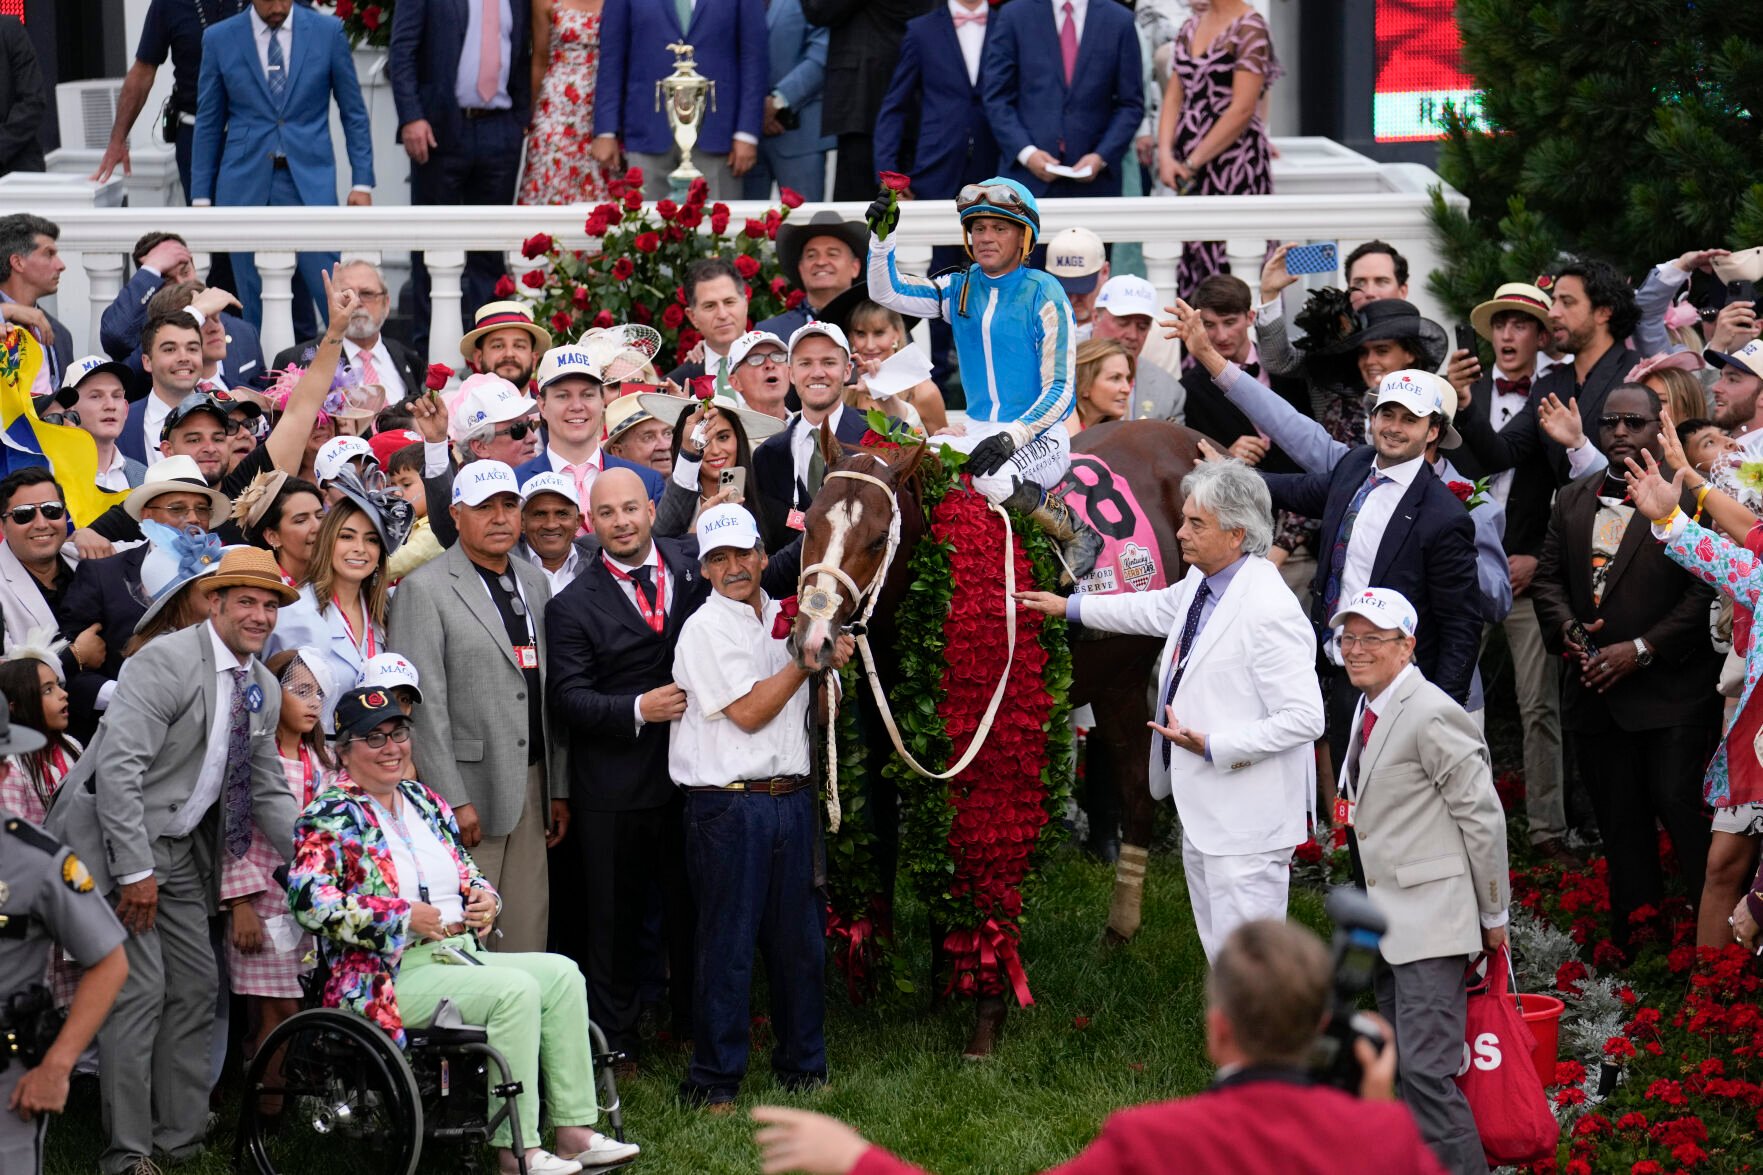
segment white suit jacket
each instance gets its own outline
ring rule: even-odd
[[[1201,630],[1172,703],[1179,722],[1209,736],[1212,760],[1172,745],[1168,769],[1162,765],[1164,737],[1153,733],[1149,775],[1151,793],[1159,799],[1172,794],[1186,835],[1201,852],[1217,855],[1268,852],[1295,846],[1307,837],[1307,817],[1313,812],[1315,771],[1312,742],[1324,733],[1324,710],[1315,666],[1316,648],[1313,628],[1275,566],[1261,556],[1247,556]],[[1095,630],[1165,637],[1157,688],[1159,723],[1167,722],[1162,708],[1189,605],[1205,575],[1191,567],[1183,581],[1155,592],[1085,597],[1081,606],[1082,624]]]

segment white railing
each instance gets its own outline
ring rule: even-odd
[[[209,208],[44,208],[61,227],[60,247],[69,264],[57,311],[71,329],[82,352],[98,350],[98,320],[122,286],[127,254],[141,234],[154,230],[180,232],[196,253],[255,249],[263,284],[263,347],[268,356],[293,343],[290,288],[297,252],[309,249],[396,263],[407,252],[420,252],[431,274],[430,357],[457,366],[462,272],[467,250],[505,251],[513,274],[530,265],[519,257],[520,241],[538,232],[551,233],[566,247],[589,247],[583,227],[590,206],[537,207]],[[1043,237],[1075,225],[1092,229],[1105,241],[1141,243],[1149,278],[1165,298],[1173,298],[1177,266],[1185,241],[1225,240],[1233,271],[1254,283],[1267,240],[1336,241],[1345,249],[1373,236],[1390,242],[1411,261],[1410,297],[1427,313],[1437,316],[1424,280],[1439,262],[1427,215],[1437,174],[1413,164],[1354,169],[1354,175],[1313,176],[1295,192],[1268,196],[1049,200],[1042,204]],[[958,243],[956,218],[951,201],[922,201],[905,205],[898,232],[902,267],[924,269],[932,245]],[[763,205],[732,202],[733,223],[761,212]],[[847,218],[861,219],[863,204],[831,204]],[[805,221],[817,206],[803,206],[791,218]],[[1445,198],[1461,206],[1464,198],[1447,189]],[[1321,274],[1312,285],[1340,281]],[[77,309],[83,295],[90,313]],[[1356,190],[1319,190],[1339,185]]]

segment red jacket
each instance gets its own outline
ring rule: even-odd
[[[1421,1138],[1407,1110],[1396,1102],[1366,1102],[1328,1087],[1307,1086],[1275,1079],[1249,1079],[1182,1100],[1143,1106],[1118,1112],[1109,1117],[1100,1136],[1078,1156],[1056,1169],[1058,1175],[1168,1175],[1175,1172],[1227,1172],[1234,1175],[1440,1175],[1445,1173]],[[922,1170],[873,1146],[854,1167],[852,1175],[926,1175]]]

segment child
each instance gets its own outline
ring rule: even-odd
[[[415,521],[409,533],[389,560],[388,574],[393,585],[405,576],[443,553],[443,548],[433,534],[427,514],[426,495],[422,480],[423,450],[422,445],[410,445],[396,451],[389,459],[386,470],[393,491],[413,505]]]
[[[8,659],[0,663],[0,692],[4,692],[11,723],[38,732],[48,740],[41,749],[7,756],[0,771],[0,808],[39,825],[46,817],[49,805],[83,749],[78,742],[67,735],[69,709],[59,659],[46,641],[38,642],[34,632],[26,636],[27,646],[10,648]]]

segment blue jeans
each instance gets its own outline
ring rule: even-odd
[[[824,201],[826,152],[816,152],[790,157],[777,156],[768,141],[761,140],[755,164],[743,178],[743,197],[750,200],[770,200],[773,182],[796,191],[809,203]]]
[[[688,788],[686,807],[687,869],[698,909],[694,1011],[695,1052],[680,1093],[690,1101],[720,1101],[734,1098],[747,1067],[751,1027],[750,994],[755,948],[763,955],[769,985],[774,1046],[771,1065],[779,1081],[791,1087],[823,1082],[827,1073],[824,1036],[824,921],[822,901],[813,886],[813,859],[818,827],[814,788],[806,788],[781,797]]]

